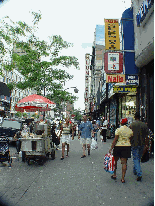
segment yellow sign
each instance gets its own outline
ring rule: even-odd
[[[129,86],[131,87],[127,86],[114,86],[113,88],[113,92],[116,93],[136,93],[137,91],[137,87],[135,86]]]
[[[117,19],[104,19],[105,23],[105,49],[108,50],[120,50],[120,46],[119,31],[119,20]]]

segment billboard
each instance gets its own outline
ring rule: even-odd
[[[119,20],[117,19],[104,19],[105,25],[105,49],[108,50],[120,50],[120,46],[119,31]]]
[[[123,54],[119,52],[105,52],[104,57],[104,69],[106,73],[122,73],[123,71]]]

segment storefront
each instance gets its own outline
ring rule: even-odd
[[[127,93],[129,94],[125,94],[119,97],[119,121],[122,118],[128,118],[132,120],[134,119],[134,115],[136,111],[136,93]]]
[[[140,79],[139,92],[138,97],[139,105],[139,109],[138,107],[141,116],[141,120],[148,123],[149,128],[153,131],[154,131],[154,60],[147,65],[140,69],[140,75],[139,73]]]

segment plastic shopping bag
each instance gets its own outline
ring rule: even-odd
[[[91,145],[91,149],[97,149],[98,147],[97,148],[97,143],[93,137]]]
[[[105,155],[104,160],[104,169],[105,171],[110,173],[113,174],[114,172],[115,167],[115,163],[114,156],[111,154],[109,153]]]

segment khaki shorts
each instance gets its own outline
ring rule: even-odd
[[[80,141],[82,145],[85,144],[90,144],[91,146],[92,140],[91,138],[80,138]]]

